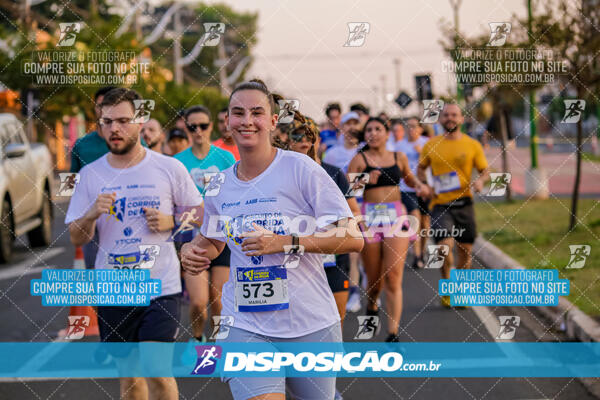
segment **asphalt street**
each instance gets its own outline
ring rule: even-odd
[[[548,328],[540,317],[532,310],[523,308],[477,307],[460,310],[442,308],[437,293],[438,270],[415,270],[406,267],[404,278],[404,309],[400,332],[402,340],[408,342],[493,342],[499,330],[498,315],[520,315],[521,323],[513,340],[517,342],[565,341],[564,335]],[[49,248],[29,250],[25,237],[17,238],[15,260],[9,265],[0,266],[0,318],[2,325],[0,341],[7,342],[51,341],[56,339],[58,331],[67,325],[68,307],[42,307],[40,297],[31,297],[29,287],[31,279],[40,278],[42,268],[70,268],[73,263],[74,250],[63,222],[67,203],[60,203],[55,206],[54,243]],[[580,382],[573,378],[555,378],[551,379],[525,378],[339,378],[336,386],[346,399],[503,399],[594,399]],[[0,378],[0,399],[84,399],[94,400],[119,398],[118,381],[114,379],[83,379],[61,378],[49,380],[25,378]],[[178,378],[181,399],[230,399],[229,387],[215,378]],[[353,341],[358,328],[357,316],[361,312],[347,315],[344,327],[344,341]],[[188,341],[189,329],[180,329],[179,341]],[[383,341],[387,332],[384,326],[379,335],[373,341]],[[186,317],[181,322],[183,327],[190,326]],[[187,306],[182,314],[187,316]]]

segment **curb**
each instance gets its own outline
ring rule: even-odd
[[[535,307],[552,325],[552,326],[565,331],[569,339],[584,342],[600,342],[600,323],[594,320],[565,298],[560,296],[558,306],[539,306]],[[473,245],[473,253],[474,257],[478,262],[480,267],[495,269],[524,269],[526,268],[503,252],[497,247],[479,235]],[[589,392],[600,399],[600,381],[596,378],[578,378]]]

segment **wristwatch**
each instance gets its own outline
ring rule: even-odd
[[[298,235],[292,233],[291,235],[292,237],[292,249],[291,247],[292,252],[296,252],[298,251],[300,247],[299,243],[299,239]]]

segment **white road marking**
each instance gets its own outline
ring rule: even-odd
[[[32,267],[34,265],[45,262],[47,260],[65,252],[65,247],[56,247],[51,249],[36,252],[35,254],[20,262],[8,268],[0,270],[0,280],[13,279],[25,275],[33,274],[49,267],[46,266]],[[72,266],[65,266],[65,268],[69,268]]]

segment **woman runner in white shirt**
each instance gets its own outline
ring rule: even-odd
[[[333,296],[328,285],[320,254],[356,252],[362,250],[363,240],[344,197],[334,182],[321,167],[305,155],[271,147],[270,136],[277,122],[273,100],[266,86],[260,80],[239,84],[229,97],[228,124],[240,153],[240,161],[225,171],[217,195],[206,197],[204,220],[200,235],[182,248],[182,267],[190,273],[198,273],[206,269],[227,243],[231,251],[230,276],[222,291],[222,314],[234,316],[234,323],[225,342],[342,342],[340,319]],[[225,377],[235,399],[285,400],[286,388],[295,397],[303,399],[333,399],[336,378]],[[296,264],[285,261],[288,246],[304,247],[304,253]],[[254,277],[252,283],[261,285],[248,290],[248,277]]]

